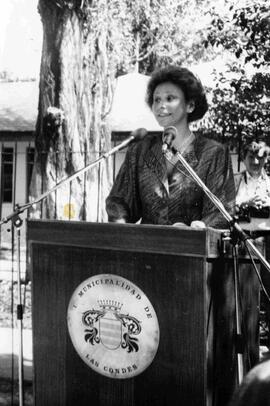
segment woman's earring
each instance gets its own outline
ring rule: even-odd
[[[192,113],[194,111],[195,107],[195,103],[193,102],[189,104],[188,109],[188,113]]]

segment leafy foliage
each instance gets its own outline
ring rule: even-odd
[[[204,45],[206,28],[210,22],[206,11],[212,1],[190,0],[166,0],[162,2],[158,0],[113,0],[109,1],[102,0],[98,2],[83,1],[83,7],[77,11],[81,16],[85,30],[98,37],[100,30],[106,31],[107,48],[111,64],[115,66],[116,75],[133,71],[135,67],[142,73],[151,72],[155,67],[165,63],[189,64],[197,60],[207,57],[211,51],[205,49]]]
[[[233,145],[252,139],[268,139],[270,135],[269,102],[270,90],[270,77],[266,69],[270,63],[270,13],[266,0],[244,1],[236,4],[232,0],[224,2],[223,10],[212,9],[212,17],[211,24],[208,28],[205,46],[224,50],[235,58],[235,62],[229,65],[227,75],[221,74],[215,78],[216,85],[212,93],[212,104],[209,114],[209,121],[204,127],[204,131],[210,131],[212,135],[223,140],[228,140]],[[248,68],[253,71],[252,75],[248,74]]]
[[[243,32],[245,36],[243,43],[244,46],[239,45],[236,52],[239,56],[243,53],[246,63],[251,61],[257,67],[270,63],[270,19],[269,2],[264,0],[259,2],[250,2],[247,7],[242,7],[234,11],[233,19],[235,23]]]
[[[259,72],[249,78],[241,74],[239,78],[229,79],[222,73],[216,76],[216,86],[212,93],[212,101],[209,113],[209,119],[207,123],[204,127],[204,130],[211,133],[213,137],[226,141],[230,141],[231,145],[236,146],[241,142],[247,142],[252,139],[267,139],[270,135],[270,120],[269,113],[270,91],[270,74],[264,74]]]
[[[207,38],[205,42],[206,48],[210,45],[217,47],[221,47],[233,53],[238,59],[241,57],[244,63],[252,62],[254,66],[258,67],[270,63],[270,14],[268,0],[243,1],[235,5],[235,1],[226,1],[223,8],[214,8],[211,13],[212,19],[207,31]]]

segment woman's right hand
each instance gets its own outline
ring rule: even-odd
[[[257,194],[249,199],[241,203],[240,208],[245,209],[247,209],[249,207],[253,207],[257,209],[261,209],[263,205],[263,202],[261,198]]]
[[[261,209],[262,208],[264,204],[264,200],[261,197],[257,195],[255,195],[255,196],[250,199],[249,198],[248,205],[249,206],[253,207],[257,209]]]
[[[185,223],[181,222],[177,222],[172,225],[175,227],[188,227]]]
[[[126,223],[126,220],[123,218],[118,219],[113,221],[115,223],[122,223],[120,224]]]

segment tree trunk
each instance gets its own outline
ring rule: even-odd
[[[40,85],[39,108],[36,132],[36,155],[31,185],[31,201],[36,200],[41,194],[50,190],[58,183],[91,162],[95,161],[101,154],[110,149],[110,133],[106,120],[106,112],[111,102],[112,74],[108,70],[106,43],[106,32],[95,33],[91,32],[91,27],[85,23],[83,11],[71,6],[61,5],[61,1],[39,0],[39,8],[42,19],[44,32],[40,77]],[[51,193],[43,202],[35,207],[33,215],[37,217],[55,219],[66,219],[96,221],[104,221],[106,217],[104,206],[104,201],[111,184],[110,174],[111,162],[107,160],[70,182],[64,182],[56,191]]]

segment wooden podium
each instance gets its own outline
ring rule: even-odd
[[[236,369],[235,310],[232,264],[230,256],[222,253],[221,232],[213,229],[199,230],[161,226],[54,221],[29,220],[27,226],[32,282],[34,384],[35,404],[39,406],[57,405],[140,406],[169,406],[174,405],[203,406],[226,405],[236,386]],[[98,279],[104,274],[128,280],[144,293],[155,311],[159,327],[159,342],[157,350],[150,365],[138,375],[120,379],[103,375],[85,363],[71,341],[67,323],[67,313],[71,298],[78,286],[91,277]],[[244,368],[248,371],[258,360],[258,311],[259,289],[256,275],[245,257],[240,257],[240,284],[245,325],[244,338]],[[102,348],[101,343],[93,342],[92,348]],[[131,313],[126,312],[126,317],[130,317]]]

